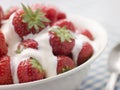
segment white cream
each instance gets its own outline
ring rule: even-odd
[[[8,54],[11,58],[11,68],[12,74],[14,72],[13,69],[13,62],[12,63],[14,56],[16,55],[15,51],[17,47],[17,45],[21,40],[17,34],[16,33],[12,24],[12,20],[14,16],[14,13],[10,18],[10,19],[5,22],[4,23],[1,28],[2,33],[3,32],[6,42],[8,45]],[[17,62],[15,62],[14,63],[16,63],[17,66]],[[13,80],[17,80],[19,79],[15,79]]]
[[[78,56],[83,46],[83,43],[86,42],[86,41],[91,43],[89,39],[85,36],[81,34],[77,34],[73,35],[75,36],[75,45],[72,51],[73,59],[77,65],[77,62]]]
[[[20,62],[30,57],[36,58],[40,63],[45,71],[46,71],[47,77],[53,76],[57,75],[56,71],[57,63],[57,57],[53,55],[51,45],[50,47],[49,38],[48,28],[47,28],[43,30],[39,33],[34,35],[30,34],[27,36],[23,38],[25,39],[29,39],[27,38],[32,39],[33,39],[37,41],[39,45],[39,46],[38,50],[32,49],[29,48],[22,51],[21,54],[19,54],[13,57],[12,60],[12,64],[11,62],[12,66],[12,70],[14,81],[14,83],[18,83],[19,82],[18,80],[17,73],[17,69]]]
[[[12,19],[14,15],[14,13],[7,22],[3,25],[1,29],[5,37],[5,39],[8,45],[8,55],[10,56],[14,56],[16,54],[15,51],[16,47],[19,41],[20,43],[21,40],[17,34],[16,33],[12,24]]]
[[[40,59],[39,63],[40,62],[45,70],[46,70],[47,74],[48,77],[53,76],[57,74],[56,72],[57,62],[57,57],[53,55],[51,45],[50,47],[49,38],[48,28],[47,28],[43,30],[39,33],[35,35],[31,35],[31,34],[26,37],[24,37],[25,39],[30,38],[34,38],[34,40],[36,40],[38,42],[39,46],[39,51],[38,51],[40,55],[39,55],[41,59]],[[43,63],[41,62],[43,59],[44,62]]]
[[[77,63],[77,59],[80,51],[81,51],[83,43],[83,41],[79,39],[81,38],[79,37],[74,37],[76,38],[75,41],[75,45],[72,51],[73,61],[74,59],[75,63]]]
[[[49,35],[48,31],[50,30],[49,27],[46,28],[39,33],[37,34],[30,34],[22,38],[27,39],[33,39],[37,41],[39,45],[38,48],[39,46],[38,50],[29,48],[24,50],[19,54],[16,54],[15,52],[17,48],[17,46],[20,42],[21,40],[17,34],[16,33],[12,24],[12,21],[14,14],[13,14],[8,21],[4,24],[2,28],[2,32],[4,33],[6,41],[8,45],[8,54],[11,58],[11,69],[14,82],[15,83],[19,83],[18,77],[17,74],[18,65],[19,65],[21,61],[25,60],[31,57],[36,58],[40,63],[45,71],[46,71],[47,77],[53,76],[57,75],[56,68],[57,70],[57,57],[53,55],[52,51],[52,47],[50,46],[49,39],[50,38]],[[75,45],[72,51],[74,61],[77,62],[77,58],[79,54],[80,50],[81,51],[83,43],[85,42],[83,41],[90,41],[85,36],[81,35],[74,34],[75,38]]]

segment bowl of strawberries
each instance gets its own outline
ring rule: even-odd
[[[0,89],[3,90],[75,90],[80,84],[86,76],[91,64],[98,58],[103,51],[106,45],[107,41],[107,35],[104,29],[100,24],[95,21],[81,16],[75,15],[70,15],[63,12],[54,6],[50,5],[38,4],[39,3],[31,5],[26,6],[23,4],[19,7],[14,6],[5,12],[0,6]]]

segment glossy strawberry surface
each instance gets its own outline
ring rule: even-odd
[[[66,19],[62,19],[58,21],[53,24],[53,26],[65,27],[73,32],[75,32],[75,28],[74,24],[70,21]]]
[[[11,72],[10,61],[10,57],[8,56],[3,56],[1,57],[0,58],[0,85],[13,84],[13,81]]]
[[[91,40],[94,40],[94,38],[92,34],[89,30],[85,29],[86,30],[82,30],[81,33],[82,34],[86,36]]]
[[[14,27],[17,34],[18,34],[22,39],[24,35],[25,36],[31,33],[34,34],[39,32],[47,26],[49,22],[50,21],[46,18],[44,13],[39,11],[38,9],[34,11],[29,6],[27,7],[22,4],[23,8],[24,9],[21,9],[17,10],[14,17],[13,16],[13,20],[12,23]]]
[[[24,41],[20,42],[17,48],[16,53],[20,53],[25,49],[29,48],[38,49],[38,42],[32,39],[25,39],[27,40],[22,40]]]
[[[69,55],[71,52],[75,44],[75,42],[74,37],[70,34],[69,30],[63,29],[65,28],[60,28],[60,30],[50,31],[50,43],[52,47],[53,51],[53,53],[56,55]]]
[[[83,44],[83,45],[82,49],[79,54],[77,62],[78,65],[81,65],[82,64],[86,61],[92,56],[94,52],[93,48],[90,43],[86,42]]]
[[[63,73],[72,69],[76,66],[75,65],[74,61],[70,58],[66,56],[57,56],[58,61],[57,66],[57,72],[58,74]]]
[[[0,56],[5,55],[7,54],[8,50],[7,44],[6,44],[4,36],[2,32],[0,30]]]
[[[18,66],[17,75],[18,75],[19,83],[23,83],[32,81],[44,79],[46,75],[45,76],[45,72],[40,64],[36,59],[30,58],[28,59],[23,61],[22,60]]]

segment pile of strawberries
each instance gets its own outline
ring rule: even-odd
[[[83,63],[91,57],[93,53],[93,49],[90,43],[89,42],[85,42],[78,56],[77,65],[75,63],[72,56],[72,50],[75,45],[75,40],[73,36],[72,36],[70,32],[72,32],[82,34],[89,38],[90,40],[94,40],[94,39],[91,33],[86,29],[78,31],[76,31],[76,27],[75,26],[71,21],[67,20],[67,17],[65,13],[52,6],[47,6],[39,4],[32,5],[30,8],[30,6],[26,7],[26,6],[22,4],[22,7],[24,8],[17,7],[13,7],[9,9],[6,13],[4,12],[3,11],[1,6],[0,9],[0,27],[2,27],[2,22],[5,20],[9,19],[9,18],[13,13],[16,15],[14,15],[12,23],[14,27],[15,31],[21,39],[21,44],[20,42],[17,48],[16,53],[21,53],[24,49],[29,48],[38,49],[38,42],[32,39],[23,40],[25,39],[23,37],[28,35],[32,33],[33,34],[39,33],[41,31],[45,28],[49,26],[51,27],[54,26],[59,26],[58,30],[55,30],[49,31],[50,39],[50,44],[53,50],[53,54],[56,56],[57,56],[58,61],[57,64],[57,70],[56,68],[57,74],[59,74],[65,72]],[[19,83],[23,83],[32,81],[39,80],[46,78],[46,72],[38,61],[37,59],[31,57],[21,62],[18,67],[17,73],[19,81]],[[11,57],[7,55],[8,49],[9,46],[5,40],[4,34],[0,31],[0,85],[13,84],[13,78],[11,72],[11,67],[10,65]]]

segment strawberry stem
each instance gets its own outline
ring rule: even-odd
[[[45,16],[45,12],[44,14],[40,9],[38,9],[35,11],[34,11],[28,6],[26,7],[23,3],[22,6],[25,13],[22,15],[23,19],[23,20],[24,23],[28,23],[28,30],[32,28],[33,26],[37,32],[39,29],[39,27],[44,28],[45,28],[44,22],[45,23],[46,22],[50,22],[49,19],[48,20]]]
[[[30,63],[31,63],[33,68],[37,68],[41,73],[43,70],[43,69],[41,65],[38,61],[37,59],[33,58],[30,59]]]
[[[15,52],[18,54],[22,53],[21,52],[18,48]]]
[[[66,41],[71,42],[71,39],[75,38],[74,37],[72,33],[68,30],[67,31],[66,27],[61,27],[63,28],[60,27],[56,27],[58,28],[53,28],[52,31],[56,33],[58,37],[60,37],[61,42],[62,42]]]
[[[72,69],[72,68],[69,67],[69,66],[65,66],[67,67],[62,68],[62,73],[63,73]]]

